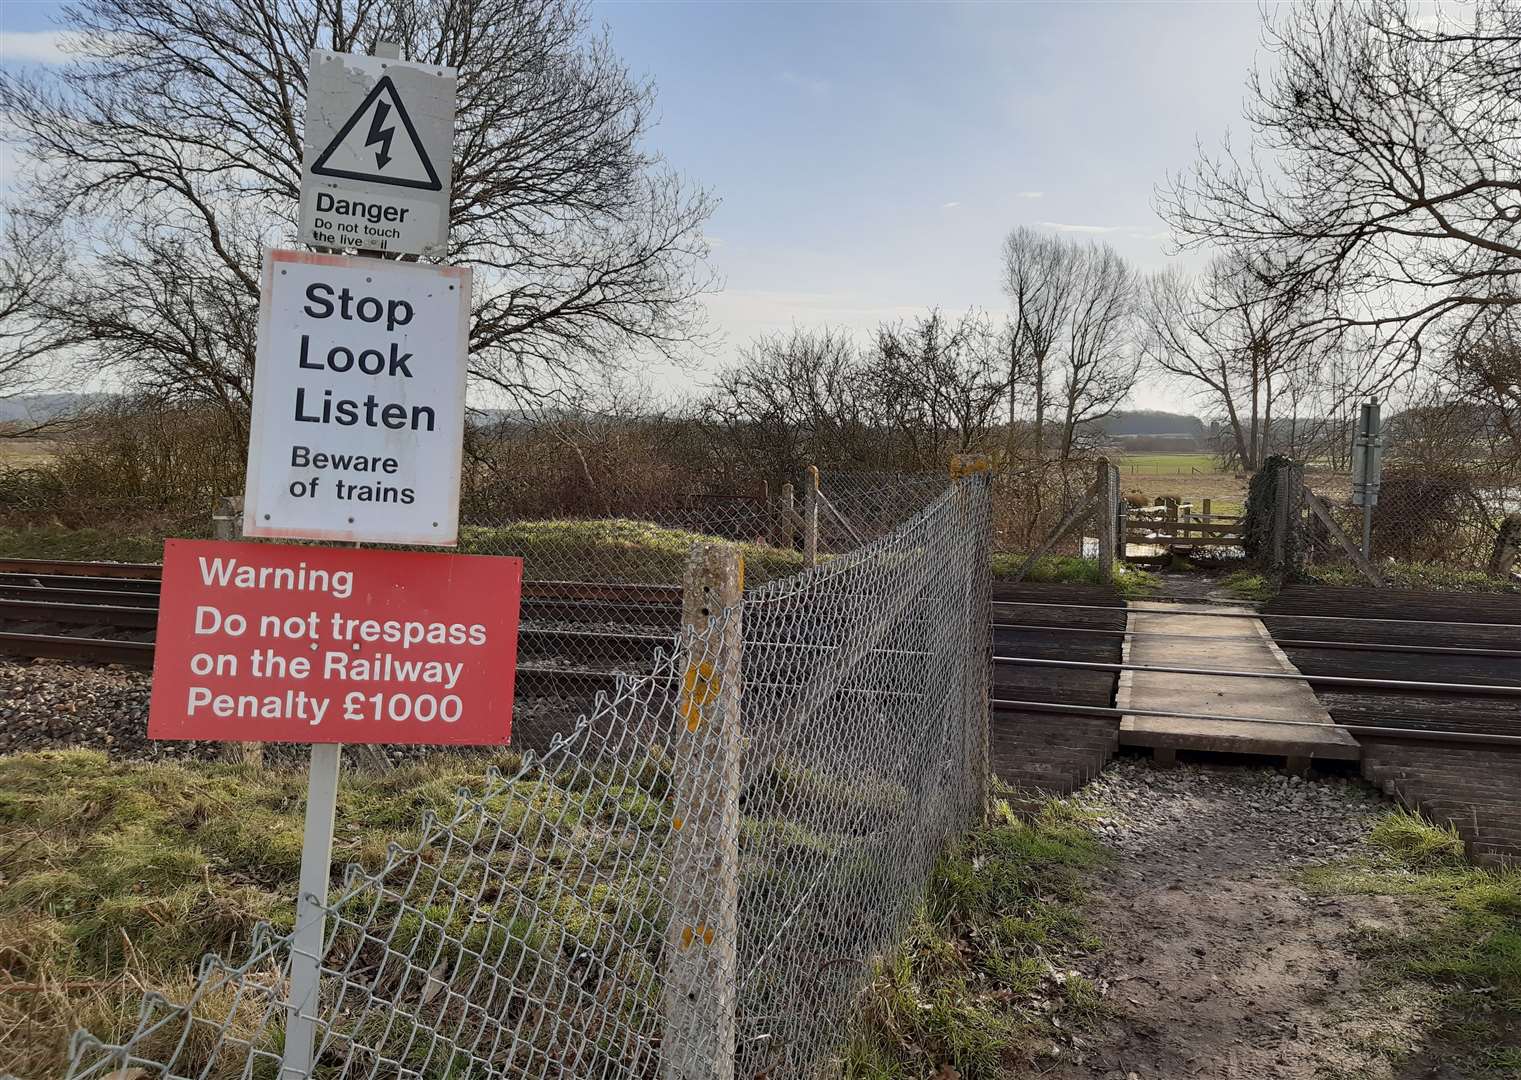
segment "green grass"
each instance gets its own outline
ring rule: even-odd
[[[524,521],[494,527],[462,526],[459,551],[466,553],[521,556],[525,561],[525,577],[541,580],[596,580],[655,583],[679,583],[692,543],[718,541],[722,538],[630,519]],[[745,562],[745,583],[754,584],[799,572],[804,564],[801,552],[751,543],[738,543]]]
[[[1037,560],[1022,580],[1033,583],[1066,583],[1096,585],[1102,584],[1096,560],[1067,556],[1046,555]],[[1156,575],[1142,568],[1117,561],[1114,566],[1114,585],[1124,597],[1131,598],[1143,598],[1161,591],[1161,581]],[[990,560],[991,574],[995,581],[1012,579],[1023,565],[1028,556],[1016,553],[994,553]]]
[[[462,526],[458,551],[473,554],[516,555],[525,559],[525,576],[539,580],[598,580],[655,583],[679,583],[691,544],[721,539],[704,534],[627,519],[524,521],[496,527]],[[163,538],[103,529],[44,528],[0,529],[0,558],[158,562],[162,556]],[[798,572],[804,563],[801,552],[742,542],[747,582],[754,584]]]
[[[62,1075],[67,1037],[78,1026],[116,1037],[131,1029],[144,988],[163,990],[173,1000],[188,997],[201,956],[210,951],[234,960],[247,950],[255,923],[267,919],[278,930],[290,928],[298,873],[305,788],[305,772],[218,764],[195,765],[114,763],[95,751],[65,751],[0,757],[0,982],[9,983],[0,1003],[0,1072],[28,1076]],[[410,835],[425,809],[449,812],[457,789],[478,780],[488,760],[508,768],[515,757],[441,756],[379,775],[345,770],[335,833],[334,867],[355,859],[373,867],[384,862],[387,842]]]
[[[1484,593],[1521,592],[1521,585],[1511,580],[1492,577],[1480,571],[1469,570],[1436,563],[1376,562],[1374,567],[1387,584],[1399,588]],[[1316,583],[1338,586],[1368,586],[1368,580],[1351,565],[1318,566],[1306,566],[1305,577]]]
[[[1239,570],[1228,575],[1220,581],[1220,588],[1232,595],[1246,600],[1263,601],[1272,599],[1277,593],[1277,589],[1273,581],[1267,576],[1257,572],[1246,570]]]
[[[1354,948],[1372,965],[1371,990],[1394,996],[1414,987],[1422,991],[1432,1024],[1425,1038],[1427,1056],[1458,1070],[1453,1075],[1492,1078],[1521,1076],[1521,881],[1521,870],[1493,871],[1469,866],[1457,835],[1400,809],[1387,814],[1372,830],[1369,854],[1359,859],[1309,869],[1301,875],[1307,888],[1323,894],[1400,895],[1415,906],[1400,926],[1359,930]]]
[[[0,528],[0,558],[33,558],[51,560],[95,560],[129,562],[160,562],[162,557],[163,537],[97,528],[72,529],[59,526],[29,528]]]
[[[1102,850],[1071,803],[1052,801],[1032,818],[1017,817],[1005,802],[994,801],[987,823],[950,848],[932,875],[926,899],[899,950],[878,964],[845,1056],[843,1075],[851,1080],[922,1080],[948,1065],[964,1080],[985,1080],[1024,1075],[1023,1065],[1062,1032],[1091,1027],[1101,1011],[1100,998],[1094,986],[1081,976],[1053,970],[1048,954],[1065,946],[1091,946],[1079,908],[1084,898],[1084,871],[1103,861]]]

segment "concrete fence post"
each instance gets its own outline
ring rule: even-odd
[[[668,887],[670,905],[664,995],[663,1080],[735,1080],[737,969],[743,559],[734,544],[694,544],[686,567],[683,589],[684,650],[675,721],[677,738],[673,777],[671,864]]]
[[[1102,457],[1097,460],[1095,482],[1097,490],[1097,496],[1094,513],[1098,545],[1097,558],[1099,580],[1105,584],[1112,584],[1114,579],[1114,565],[1117,555],[1117,538],[1116,534],[1118,497],[1115,472],[1107,458]]]
[[[790,481],[782,484],[778,517],[779,536],[778,534],[778,544],[789,549],[793,548],[796,534],[795,523],[796,513],[794,487]]]
[[[242,496],[222,496],[215,500],[212,513],[212,538],[219,541],[233,541],[242,539],[242,526],[243,500]]]
[[[804,499],[804,565],[810,568],[817,565],[818,547],[819,497],[819,472],[816,466],[810,464]]]

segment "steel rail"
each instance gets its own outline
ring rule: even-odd
[[[127,628],[151,629],[157,624],[157,609],[149,607],[7,599],[0,597],[0,618],[29,622],[57,622],[78,625],[106,625]]]
[[[6,632],[0,632],[0,654],[113,663],[123,663],[141,667],[152,667],[153,643],[98,638]]]
[[[0,586],[12,587],[27,586],[48,588],[61,591],[78,591],[99,590],[130,593],[136,595],[157,596],[161,590],[161,582],[157,579],[83,576],[79,575],[16,573],[0,572]]]
[[[1355,616],[1351,615],[1337,616],[1288,614],[1272,612],[1237,612],[1170,610],[1163,608],[1144,608],[1006,600],[993,600],[994,605],[1083,610],[1204,617],[1254,619],[1294,619],[1314,621],[1385,623],[1404,625],[1446,626],[1473,628],[1504,629],[1521,632],[1521,623],[1495,623]]]
[[[1521,736],[1424,728],[1411,728],[1368,725],[1231,716],[1219,714],[1078,705],[994,698],[989,702],[992,709],[1104,717],[1146,716],[1298,727],[1311,727],[1323,730],[1339,730],[1351,733],[1423,741],[1467,742],[1521,747]]]
[[[109,578],[158,578],[161,574],[161,565],[156,563],[139,563],[96,561],[50,560],[23,558],[0,558],[0,573],[23,573],[84,577]]]
[[[1283,647],[1295,647],[1361,651],[1411,652],[1421,654],[1471,656],[1504,658],[1521,658],[1521,650],[1475,647],[1395,644],[1372,642],[1346,642],[1274,638],[1274,643]],[[1235,640],[1208,634],[1188,634],[1159,631],[1140,631],[1011,623],[992,623],[993,631],[1045,631],[1138,638],[1201,641]]]
[[[53,588],[37,585],[9,584],[0,582],[0,597],[34,600],[40,602],[79,603],[94,603],[156,609],[160,600],[156,593],[107,589],[79,588]]]
[[[994,663],[1107,671],[1132,671],[1189,675],[1279,679],[1326,685],[1345,685],[1389,689],[1423,690],[1444,693],[1466,693],[1521,697],[1521,685],[1505,684],[1493,685],[1384,679],[1344,676],[1310,675],[1298,673],[1157,665],[1132,664],[1000,656],[994,655]]]

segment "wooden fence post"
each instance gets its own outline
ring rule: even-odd
[[[1096,464],[1095,482],[1097,493],[1094,513],[1098,545],[1097,557],[1099,581],[1105,584],[1112,584],[1114,577],[1114,564],[1117,552],[1116,528],[1118,495],[1115,473],[1106,457],[1100,457]]]
[[[666,941],[665,1028],[662,1040],[663,1080],[733,1080],[735,1071],[739,854],[739,822],[743,560],[734,544],[694,544],[685,571],[683,597],[684,654],[676,720],[677,741],[673,777],[671,864],[668,885],[671,915]]]
[[[808,479],[804,499],[804,565],[811,568],[817,564],[818,547],[819,497],[819,472],[816,466],[810,465],[808,469]]]

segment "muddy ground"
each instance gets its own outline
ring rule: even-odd
[[[1119,855],[1099,884],[1089,911],[1098,948],[1071,961],[1103,990],[1109,1008],[1095,1035],[1075,1039],[1064,1060],[1038,1074],[1062,1080],[1300,1080],[1413,1080],[1417,1077],[1456,1077],[1419,1044],[1429,999],[1382,984],[1353,948],[1359,937],[1377,929],[1396,929],[1422,914],[1413,901],[1386,896],[1316,896],[1300,885],[1296,876],[1307,866],[1356,855],[1374,816],[1388,805],[1359,781],[1350,778],[1308,783],[1265,769],[1187,767],[1161,771],[1135,759],[1117,763],[1083,793],[1084,800],[1104,808],[1099,828]]]

